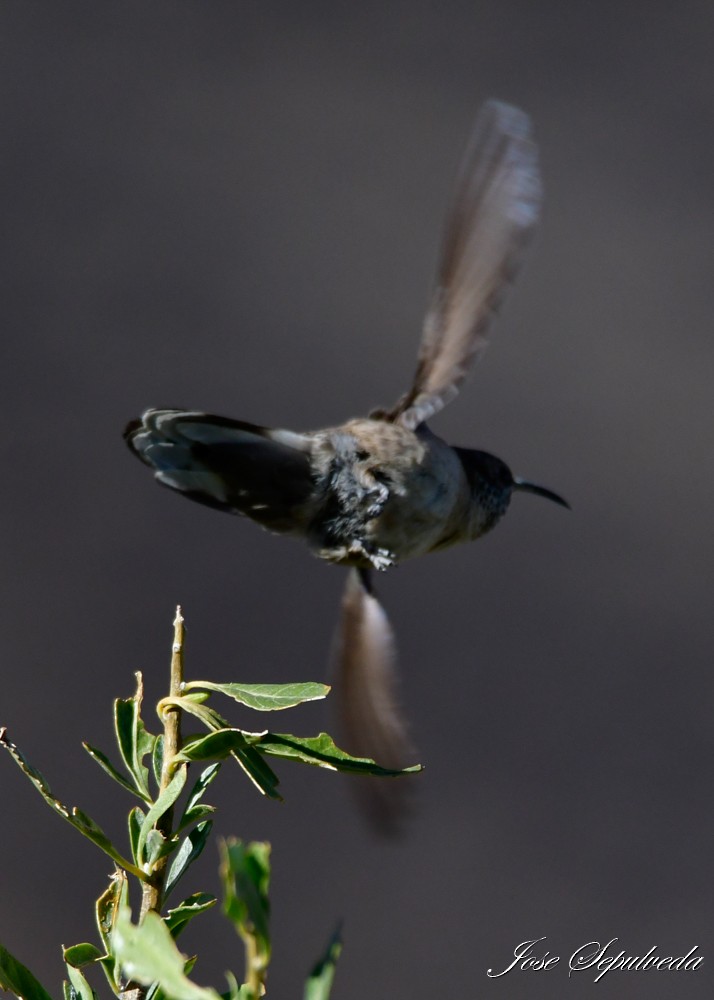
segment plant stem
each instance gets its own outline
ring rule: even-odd
[[[165,790],[169,783],[173,774],[173,760],[180,748],[180,710],[175,707],[166,707],[163,711],[164,731],[163,754],[159,794]],[[183,662],[185,631],[180,605],[176,610],[170,676],[170,697],[177,698],[181,695],[183,680]],[[158,861],[148,881],[143,884],[142,891],[141,920],[148,911],[160,912],[169,858],[165,856]],[[157,821],[156,827],[168,840],[172,835],[173,809],[169,809]]]
[[[246,936],[244,939],[246,958],[246,970],[247,984],[252,993],[254,998],[259,998],[262,994],[266,972],[265,968],[259,968],[256,963],[257,953],[257,948],[256,941],[254,936]]]

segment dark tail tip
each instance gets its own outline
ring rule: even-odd
[[[513,482],[515,490],[532,493],[548,499],[568,509],[571,509],[570,504],[562,497],[556,493],[544,487],[525,480],[515,476]]]
[[[136,431],[138,431],[143,426],[142,419],[135,419],[128,422],[122,433],[123,439],[131,446],[132,439]]]

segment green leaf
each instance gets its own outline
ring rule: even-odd
[[[117,917],[118,910],[123,898],[128,895],[128,880],[125,872],[118,870],[112,876],[109,886],[98,899],[95,905],[95,914],[98,931],[105,949],[109,948],[109,938]]]
[[[211,759],[223,760],[229,756],[233,756],[251,780],[261,792],[270,798],[281,800],[281,796],[277,791],[278,779],[272,770],[250,744],[265,734],[257,734],[245,733],[241,730],[232,728],[223,728],[203,736],[195,737],[186,741],[182,750],[174,759],[188,761],[203,761]]]
[[[248,744],[246,740],[246,734],[241,730],[233,728],[223,728],[205,735],[194,737],[186,740],[182,749],[175,759],[179,761],[200,761],[215,760],[220,761],[225,759],[236,751],[245,749]]]
[[[246,747],[245,749],[237,751],[233,754],[234,758],[261,793],[276,801],[282,801],[282,797],[277,790],[279,779],[257,751],[252,747]]]
[[[196,704],[202,704],[208,701],[210,697],[210,692],[206,691],[196,691],[190,692],[186,691],[187,683],[184,683],[182,690],[182,696]]]
[[[157,787],[161,785],[163,762],[164,734],[159,734],[156,738],[152,753],[152,768]]]
[[[156,912],[148,911],[140,925],[132,924],[128,908],[122,908],[112,937],[113,949],[127,978],[148,986],[153,983],[158,983],[162,991],[173,1000],[219,1000],[219,994],[212,989],[200,987],[187,978],[184,972],[186,958],[179,951],[166,925]]]
[[[337,747],[331,737],[325,733],[306,738],[268,732],[252,733],[234,728],[226,728],[187,741],[177,759],[189,761],[216,759],[225,759],[228,755],[245,754],[254,750],[266,755],[282,757],[330,769],[384,777],[395,777],[421,771],[423,766],[417,765],[399,770],[384,768],[369,758],[355,757]]]
[[[101,965],[109,983],[115,994],[119,992],[120,971],[117,967],[115,959],[110,953],[110,938],[122,900],[126,901],[128,894],[128,880],[125,871],[117,869],[111,879],[110,884],[106,891],[100,896],[95,905],[95,913],[97,926],[102,943],[107,953],[107,958],[101,961]]]
[[[146,837],[146,843],[143,849],[143,854],[145,858],[145,866],[147,871],[154,871],[158,860],[174,850],[177,839],[175,836],[169,839],[157,828],[151,828]]]
[[[0,988],[13,993],[23,1000],[52,1000],[49,994],[29,970],[9,953],[4,947],[0,944]],[[0,737],[4,731],[0,729]]]
[[[196,892],[177,906],[169,910],[164,920],[173,937],[177,938],[180,933],[191,919],[213,907],[217,901],[216,897],[204,892]]]
[[[203,770],[196,781],[188,796],[185,808],[179,825],[182,826],[191,821],[194,813],[207,789],[216,777],[220,769],[220,763],[213,763]],[[208,807],[212,809],[215,807]]]
[[[336,964],[342,949],[341,931],[339,925],[332,936],[324,954],[312,969],[305,985],[304,1000],[329,1000],[334,978]]]
[[[128,815],[128,828],[130,844],[134,861],[139,865],[140,859],[138,852],[138,845],[142,827],[145,819],[145,814],[142,809],[137,806],[132,809]]]
[[[159,983],[157,981],[147,988],[146,995],[146,1000],[172,1000],[161,988]],[[189,976],[197,962],[199,956],[193,956],[184,963],[184,975]]]
[[[71,965],[66,966],[70,983],[76,1000],[96,1000],[96,995],[83,975],[79,970]]]
[[[244,987],[240,987],[234,975],[230,972],[226,972],[225,975],[229,985],[229,990],[222,994],[222,1000],[252,1000],[252,991],[248,994],[244,992]]]
[[[132,794],[141,798],[145,801],[150,801],[149,797],[144,795],[120,773],[107,757],[101,751],[87,743],[83,741],[82,745],[92,759],[115,781]]]
[[[203,851],[213,824],[211,820],[207,820],[200,823],[187,834],[176,854],[169,870],[164,895],[164,900],[168,897],[182,876]]]
[[[180,765],[168,784],[148,811],[142,825],[136,848],[137,861],[141,864],[145,859],[145,854],[144,850],[149,833],[153,828],[158,820],[171,808],[180,795],[186,782],[188,768],[184,765]]]
[[[255,742],[255,749],[268,755],[282,757],[334,770],[383,777],[394,777],[423,771],[422,765],[415,765],[399,770],[384,768],[369,758],[354,757],[337,747],[328,733],[321,733],[315,737],[301,738],[286,734],[268,733]]]
[[[235,978],[231,973],[227,972],[225,974],[230,984],[230,989],[221,995],[223,1000],[260,1000],[260,996],[248,983],[244,983],[239,987]]]
[[[331,689],[327,685],[313,682],[280,684],[250,684],[228,683],[222,684],[206,681],[190,681],[185,686],[185,690],[203,689],[220,693],[248,707],[258,711],[273,711],[291,708],[303,703],[325,698]]]
[[[177,831],[182,831],[191,824],[212,815],[216,812],[216,807],[206,803],[194,806],[192,810],[184,813],[177,827]]]
[[[86,965],[92,964],[107,956],[92,943],[80,943],[63,949],[63,959],[65,963],[75,968],[80,968]]]
[[[245,943],[248,962],[248,981],[264,982],[271,951],[269,924],[270,905],[268,895],[270,872],[270,844],[263,842],[244,843],[238,839],[221,843],[221,867],[220,871],[224,892],[224,911]]]
[[[141,707],[143,696],[143,687],[141,674],[137,673],[137,690],[134,697],[127,699],[115,699],[115,728],[121,755],[141,797],[150,800],[150,792],[148,784],[148,769],[142,762],[147,753],[152,753],[156,738],[146,730],[141,717]]]
[[[229,724],[220,714],[210,707],[199,702],[198,698],[194,695],[189,694],[178,698],[166,699],[167,704],[177,707],[199,719],[209,730],[217,730],[229,726]],[[208,696],[203,693],[203,701]]]
[[[10,753],[20,768],[36,788],[49,806],[76,829],[107,854],[120,866],[142,880],[146,879],[145,873],[131,862],[123,857],[96,823],[85,813],[77,807],[69,808],[53,796],[46,780],[41,773],[30,764],[16,745],[7,738],[6,729],[0,729],[0,745]]]

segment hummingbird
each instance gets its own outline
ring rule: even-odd
[[[504,516],[514,492],[533,493],[567,507],[567,502],[555,492],[513,474],[504,461],[487,452],[447,444],[426,425],[456,395],[471,366],[486,348],[492,318],[516,270],[539,216],[542,187],[529,117],[521,109],[490,99],[478,115],[457,176],[452,202],[447,214],[435,283],[425,319],[415,374],[409,389],[392,407],[321,430],[301,432],[270,428],[194,410],[154,407],[128,425],[123,435],[133,453],[152,469],[158,483],[215,509],[248,517],[270,531],[302,538],[317,557],[349,568],[333,653],[336,692],[346,748],[393,768],[405,765],[411,743],[396,695],[395,643],[390,623],[373,587],[373,571],[383,572],[408,559],[480,538]],[[388,831],[398,824],[403,802],[380,782],[369,780],[366,804],[378,826]]]

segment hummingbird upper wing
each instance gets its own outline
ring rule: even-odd
[[[244,422],[198,412],[173,409],[151,409],[127,426],[124,436],[131,450],[146,464],[153,468],[158,482],[194,500],[228,512],[246,515],[273,532],[288,532],[304,529],[304,507],[315,488],[311,468],[311,441],[309,436],[282,430],[273,430]]]
[[[447,216],[435,289],[426,317],[413,386],[389,415],[412,429],[438,411],[454,397],[472,362],[486,347],[490,322],[500,303],[506,285],[514,276],[526,242],[538,219],[541,191],[536,147],[531,138],[530,120],[522,110],[496,101],[488,101],[480,111],[458,174],[452,205]]]
[[[395,645],[393,633],[387,617],[372,589],[368,571],[353,569],[349,571],[333,653],[334,692],[345,749],[354,754],[373,758],[381,766],[401,769],[414,761],[409,758],[413,752],[396,698]],[[349,783],[355,788],[367,815],[381,833],[396,833],[406,812],[406,795],[411,787],[411,777],[394,779],[366,777]]]

